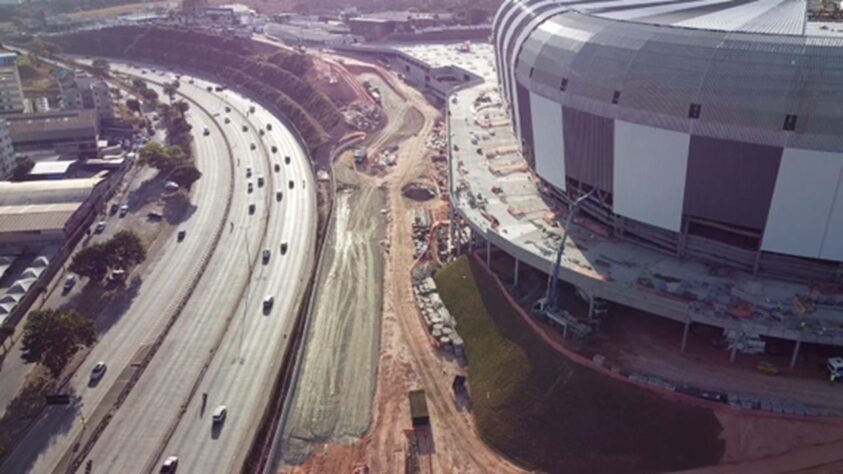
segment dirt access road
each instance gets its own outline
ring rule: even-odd
[[[385,231],[385,219],[380,211],[385,205],[385,193],[371,183],[361,183],[354,172],[341,163],[335,167],[335,176],[341,189],[337,192],[332,227],[322,266],[312,318],[307,333],[301,368],[283,436],[281,452],[285,463],[298,464],[305,462],[316,445],[326,442],[353,443],[365,434],[371,424],[371,405],[375,390],[381,313],[383,298],[382,286],[384,261],[382,244]]]
[[[293,470],[299,472],[346,472],[365,464],[374,472],[402,472],[410,446],[404,432],[411,427],[407,391],[417,388],[425,388],[432,422],[433,451],[419,459],[423,472],[522,472],[518,468],[505,460],[483,443],[478,436],[471,415],[455,408],[450,385],[454,374],[463,372],[458,365],[444,358],[434,350],[418,317],[412,293],[410,274],[413,265],[412,208],[419,205],[401,195],[403,187],[421,176],[431,173],[432,167],[425,141],[442,114],[417,91],[399,81],[392,73],[370,66],[369,71],[358,74],[359,80],[369,80],[381,88],[384,98],[384,108],[390,122],[395,123],[421,114],[422,120],[415,133],[403,136],[393,127],[387,126],[385,134],[373,138],[373,143],[380,147],[386,147],[400,139],[397,164],[383,177],[374,181],[386,189],[389,214],[387,233],[388,248],[384,281],[384,301],[380,356],[378,367],[374,423],[368,435],[355,445],[326,444],[304,465]],[[370,147],[371,154],[381,151]],[[375,71],[381,78],[372,77]]]

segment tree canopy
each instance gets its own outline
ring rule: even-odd
[[[187,157],[182,148],[178,146],[171,146],[165,147],[157,142],[150,142],[140,149],[139,158],[141,163],[155,168],[162,171],[169,171],[184,164],[188,161]]]
[[[140,102],[136,99],[127,99],[126,104],[127,108],[132,112],[136,113],[140,113],[141,109],[141,107]]]
[[[31,363],[38,363],[46,367],[54,377],[58,377],[68,361],[80,348],[91,346],[96,340],[96,333],[95,326],[92,320],[84,318],[75,311],[62,312],[52,309],[46,309],[32,312],[25,326],[23,334],[22,357],[24,361]]]
[[[31,158],[25,157],[17,157],[15,166],[12,171],[11,181],[21,181],[25,179],[33,168],[34,168],[35,164]]]
[[[193,183],[194,183],[202,177],[202,173],[192,164],[188,164],[174,168],[170,175],[169,179],[186,189],[190,189]]]
[[[146,100],[152,102],[154,102],[158,100],[158,94],[155,90],[147,88],[140,90],[140,94],[142,98]]]
[[[116,233],[109,241],[92,245],[80,251],[74,256],[69,268],[71,272],[87,277],[93,281],[100,282],[107,274],[110,269],[127,269],[144,261],[146,257],[146,250],[141,240],[134,231],[127,230]]]

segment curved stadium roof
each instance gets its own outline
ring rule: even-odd
[[[806,35],[806,2],[801,0],[659,1],[625,0],[613,1],[511,0],[502,6],[495,19],[495,43],[498,51],[499,73],[505,94],[512,100],[515,90],[514,78],[528,89],[566,105],[595,114],[700,135],[785,147],[837,151],[843,150],[843,37]]]

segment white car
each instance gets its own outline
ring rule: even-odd
[[[106,226],[106,222],[104,221],[99,221],[96,226],[95,228],[95,232],[97,233],[101,233],[105,230]]]
[[[215,425],[223,423],[226,417],[227,413],[227,407],[224,405],[220,405],[214,410],[212,420],[213,424]]]
[[[125,204],[119,207],[119,215],[121,218],[126,216],[129,210],[129,206]]]
[[[266,296],[263,302],[263,306],[264,310],[268,310],[271,309],[274,303],[274,296]]]
[[[160,471],[160,473],[165,474],[170,474],[175,473],[178,465],[178,456],[169,456],[162,464]]]

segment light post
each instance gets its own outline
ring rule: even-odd
[[[591,191],[576,199],[570,207],[569,213],[565,225],[562,240],[556,255],[555,264],[549,273],[545,301],[547,310],[552,310],[556,308],[557,290],[559,275],[559,270],[569,232],[569,228],[573,225],[575,215],[581,203],[593,194],[595,190],[593,188]]]

